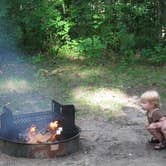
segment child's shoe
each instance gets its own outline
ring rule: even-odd
[[[161,142],[157,144],[153,147],[155,148],[153,149],[158,150],[166,149],[166,143]]]
[[[159,140],[154,138],[153,136],[149,141],[148,139],[148,143],[155,144],[156,143],[160,143],[160,141]]]

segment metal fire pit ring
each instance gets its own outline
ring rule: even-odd
[[[36,158],[52,158],[60,156],[64,156],[75,152],[79,150],[79,142],[80,132],[80,128],[76,126],[77,133],[73,137],[55,142],[53,143],[44,143],[40,144],[36,143],[36,144],[23,143],[15,141],[12,141],[8,139],[0,137],[0,146],[1,152],[9,155],[17,157]]]
[[[52,111],[39,112],[29,113],[25,114],[13,115],[12,111],[8,108],[4,106],[2,114],[0,114],[0,151],[9,155],[17,157],[34,158],[52,158],[67,155],[75,152],[79,150],[79,143],[80,131],[81,131],[79,127],[75,125],[75,109],[73,105],[62,105],[57,102],[53,100],[52,103]],[[45,128],[46,124],[48,125],[48,123],[55,120],[59,121],[59,125],[63,128],[63,130],[60,137],[51,142],[33,143],[28,142],[23,139],[21,139],[20,134],[24,134],[28,126],[35,124],[41,129]]]

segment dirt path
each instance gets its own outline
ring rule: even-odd
[[[144,115],[136,110],[130,108],[126,109],[127,115],[126,117],[121,117],[110,122],[109,122],[102,118],[98,117],[85,117],[81,119],[77,119],[77,124],[82,128],[81,139],[81,147],[80,151],[74,154],[65,157],[53,159],[29,159],[15,158],[2,154],[0,156],[0,164],[5,166],[10,165],[26,166],[30,165],[33,166],[39,165],[43,166],[50,165],[48,166],[62,165],[66,166],[69,165],[92,166],[96,166],[100,165],[107,166],[111,165],[120,166],[137,166],[141,165],[148,166],[164,166],[166,161],[166,151],[154,151],[151,146],[147,144],[148,133],[143,129],[143,123]],[[131,117],[130,111],[133,112]]]
[[[148,137],[149,139],[149,135],[144,129],[144,123],[145,117],[144,113],[140,111],[135,107],[123,107],[124,114],[121,116],[115,117],[111,120],[108,121],[107,119],[96,115],[87,115],[79,116],[76,121],[77,125],[82,128],[80,143],[81,141],[81,146],[80,151],[76,153],[68,156],[52,159],[32,159],[16,158],[0,153],[0,166],[34,166],[38,165],[43,166],[54,166],[58,165],[65,166],[69,165],[74,166],[74,165],[81,166],[108,166],[112,165],[117,166],[165,166],[166,158],[166,150],[160,151],[154,151],[151,146],[147,142]],[[29,91],[23,94],[21,91],[15,94],[12,88],[11,90],[1,94],[0,103],[4,104],[8,101],[13,102],[13,97],[21,95],[25,95],[28,102],[22,104],[24,111],[30,111],[26,109],[31,107],[31,111],[35,111],[35,108],[32,108],[32,106],[38,104],[34,101],[45,100],[47,104],[47,99],[43,98],[37,92]],[[12,67],[12,57],[10,62],[5,60],[2,66],[4,73],[4,78],[18,76],[22,76],[26,79],[34,79],[30,77],[31,73],[26,75],[30,78],[25,78],[24,73],[32,71],[32,67],[22,62],[16,64]],[[6,69],[14,71],[14,75],[8,73]],[[19,69],[22,65],[22,70]],[[15,65],[18,66],[14,69]],[[40,108],[36,107],[36,110]]]

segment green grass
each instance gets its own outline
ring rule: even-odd
[[[163,102],[166,98],[165,94],[166,90],[166,74],[165,76],[166,68],[164,67],[157,67],[141,65],[137,64],[135,65],[123,66],[120,64],[112,63],[106,60],[101,63],[95,62],[90,63],[83,60],[72,59],[61,58],[63,57],[52,60],[50,59],[38,64],[38,69],[42,68],[47,70],[50,72],[54,70],[59,71],[54,74],[50,76],[37,76],[36,86],[39,91],[48,96],[55,99],[64,104],[69,103],[73,103],[76,107],[78,111],[77,115],[80,116],[90,113],[102,114],[110,118],[115,114],[123,114],[121,108],[127,103],[127,99],[133,96],[140,96],[145,90],[152,89],[158,90],[160,92]],[[113,94],[113,99],[110,98],[112,94]]]
[[[49,100],[54,99],[58,101],[63,104],[67,104],[71,103],[75,105],[77,110],[76,116],[81,116],[94,114],[98,115],[102,115],[110,119],[114,116],[120,116],[125,114],[122,110],[122,107],[128,104],[130,99],[134,96],[139,96],[146,90],[151,89],[155,89],[159,91],[162,98],[162,102],[164,102],[166,98],[166,77],[165,73],[166,71],[166,67],[159,67],[140,65],[139,64],[124,66],[122,64],[116,63],[111,62],[111,60],[102,60],[87,61],[83,59],[75,59],[64,57],[58,57],[50,58],[42,56],[43,61],[36,61],[36,58],[34,64],[34,58],[28,58],[28,63],[31,63],[31,65],[36,67],[36,69],[32,71],[28,70],[28,75],[32,77],[32,79],[26,79],[26,85],[22,76],[16,76],[19,78],[12,77],[15,88],[20,90],[20,92],[27,92],[31,91],[40,92],[43,96],[47,96],[47,98],[40,100],[36,101],[30,101],[30,105],[28,103],[29,100],[34,100],[27,96],[27,102],[23,97],[19,96],[16,99],[9,95],[9,99],[11,103],[15,104],[15,108],[25,105],[29,105],[29,107],[33,108],[33,102],[36,107],[44,108],[48,108]],[[6,93],[8,96],[8,88],[6,87],[5,78],[1,78],[0,81],[1,85],[0,90],[0,94]],[[48,72],[46,75],[38,72],[42,69]],[[27,57],[23,60],[27,61]],[[23,86],[20,85],[24,82]]]

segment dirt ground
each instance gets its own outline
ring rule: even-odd
[[[30,166],[28,165],[34,166],[38,165],[43,166],[51,166],[60,165],[65,166],[69,165],[88,166],[96,166],[100,165],[107,166],[111,165],[120,166],[137,166],[141,165],[146,166],[164,166],[166,161],[166,150],[160,151],[154,151],[151,146],[147,144],[148,134],[143,128],[144,115],[140,112],[131,108],[125,108],[125,112],[127,113],[127,116],[117,118],[110,122],[102,118],[98,117],[85,117],[81,119],[77,119],[77,125],[81,127],[82,131],[80,140],[81,144],[79,151],[75,153],[65,157],[61,157],[53,159],[32,159],[16,158],[8,156],[4,154],[0,154],[0,165],[5,166]]]
[[[88,115],[78,116],[76,123],[82,130],[80,137],[80,150],[77,152],[68,156],[51,159],[33,159],[17,158],[13,157],[0,153],[0,166],[34,166],[38,165],[43,166],[54,166],[58,165],[65,166],[69,165],[74,166],[108,166],[112,165],[117,166],[165,166],[166,160],[166,150],[158,151],[153,150],[152,146],[147,143],[147,141],[150,136],[144,128],[145,116],[143,112],[139,110],[137,106],[124,106],[122,109],[124,114],[120,116],[114,117],[110,120],[107,119],[98,115],[92,114]],[[2,94],[0,101],[2,105],[5,101],[4,96]]]

